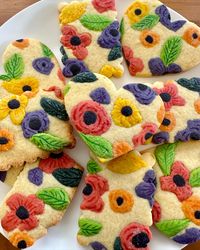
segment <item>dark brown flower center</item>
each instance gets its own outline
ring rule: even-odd
[[[81,43],[81,39],[77,36],[73,36],[70,41],[71,45],[75,46],[79,46]]]
[[[87,196],[89,196],[93,191],[93,189],[91,185],[89,184],[87,184],[83,190],[83,194]]]
[[[18,100],[14,99],[12,101],[11,99],[8,103],[8,107],[11,109],[18,109],[20,106],[20,102]]]
[[[42,124],[41,123],[40,119],[38,118],[33,118],[35,119],[31,119],[29,123],[29,127],[34,130],[36,130],[36,131],[40,129]]]
[[[169,126],[171,122],[169,119],[165,118],[162,123],[162,125],[167,126]]]
[[[186,183],[184,179],[181,175],[174,175],[173,180],[175,184],[179,187],[181,187],[185,186]]]
[[[24,92],[28,91],[32,91],[32,90],[31,86],[27,85],[24,85],[26,86],[22,86],[24,87],[22,88]]]
[[[150,138],[154,135],[152,133],[147,133],[145,136],[145,140],[151,139]]]
[[[116,29],[112,29],[111,28],[110,33],[113,37],[117,37],[119,35],[119,31]]]
[[[4,137],[0,137],[0,145],[5,145],[9,142],[8,138]]]
[[[197,39],[198,38],[198,34],[197,33],[193,33],[192,37],[194,38],[192,39]]]
[[[131,107],[129,106],[124,106],[121,110],[121,114],[127,117],[131,116],[133,113],[133,111]]]
[[[137,248],[146,248],[148,243],[150,242],[149,238],[147,234],[143,232],[140,233],[136,235],[132,238],[132,244]]]
[[[194,215],[196,219],[200,219],[200,211],[195,211]]]
[[[86,125],[90,125],[94,124],[97,120],[97,116],[95,112],[90,111],[86,111],[88,112],[85,112],[83,118],[84,122]]]
[[[24,39],[19,39],[15,41],[18,42],[20,43],[24,41]]]
[[[54,159],[58,159],[62,157],[63,156],[63,152],[59,153],[52,153],[51,152],[50,157]]]
[[[151,44],[154,42],[153,37],[149,35],[145,38],[146,42],[147,42]]]
[[[17,248],[22,249],[28,248],[27,247],[27,243],[23,240],[22,240],[18,242]]]
[[[22,220],[28,219],[29,217],[29,212],[24,206],[20,206],[17,210],[16,212],[16,216]]]
[[[78,75],[76,74],[80,73],[81,70],[79,66],[74,64],[74,65],[71,66],[70,69],[73,74],[74,75]]]
[[[142,14],[142,10],[138,8],[138,9],[135,10],[135,15],[137,15],[138,16]]]
[[[160,96],[164,102],[170,102],[171,98],[171,95],[167,93],[161,93]]]
[[[116,201],[119,207],[120,206],[122,205],[124,201],[122,197],[118,197]]]

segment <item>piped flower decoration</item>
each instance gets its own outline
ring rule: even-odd
[[[65,25],[67,26],[63,26],[62,31],[61,43],[67,48],[72,50],[74,56],[76,56],[76,58],[80,60],[84,60],[87,57],[88,53],[87,47],[91,44],[92,40],[92,38],[90,34],[88,33],[84,33],[80,34],[75,27],[70,25]]]
[[[170,176],[164,176],[160,177],[160,181],[161,189],[164,191],[172,192],[173,193],[177,196],[178,200],[182,202],[183,201],[189,198],[192,194],[193,193],[192,190],[191,186],[189,184],[190,173],[189,171],[183,163],[179,161],[176,161],[173,165],[172,167]]]
[[[175,137],[175,141],[183,141],[183,142],[191,140],[200,140],[200,120],[198,119],[194,119],[196,120],[190,120],[187,122],[187,126],[186,129],[183,130],[178,132]]]
[[[144,30],[146,31],[142,31],[140,36],[140,40],[143,46],[147,48],[151,48],[157,45],[157,43],[158,45],[160,41],[160,37],[157,33],[150,30]]]
[[[0,152],[7,151],[11,149],[12,149],[12,148],[14,145],[14,135],[6,129],[0,129]]]
[[[173,106],[184,106],[186,103],[185,99],[180,96],[178,92],[178,87],[173,82],[169,81],[165,83],[163,88],[162,89],[154,88],[155,92],[160,96],[164,103],[166,111],[169,111],[172,107]]]
[[[87,72],[89,71],[86,65],[81,60],[73,59],[69,59],[67,60],[66,60],[64,69],[63,70],[63,75],[66,77],[72,77],[80,73]]]
[[[15,41],[11,44],[16,47],[17,47],[17,48],[22,50],[28,47],[29,47],[30,43],[29,44],[29,39],[19,39]]]
[[[191,197],[184,201],[183,200],[182,206],[182,210],[184,213],[186,218],[188,219],[198,226],[200,226],[200,198],[197,196],[191,196]]]
[[[142,19],[149,14],[149,6],[146,4],[139,1],[135,1],[128,9],[126,13],[126,15],[127,15],[129,19],[131,24],[138,22]]]
[[[185,245],[194,243],[200,240],[200,230],[197,228],[188,228],[190,229],[186,229],[184,234],[178,235],[176,236],[172,239],[176,242],[180,244],[184,244]]]
[[[1,224],[4,230],[8,232],[10,232],[17,228],[22,231],[29,231],[37,227],[39,222],[36,215],[40,215],[44,213],[44,203],[40,200],[34,195],[25,196],[21,194],[17,193],[11,196],[7,199],[6,203],[9,208],[10,209],[2,219]]]
[[[185,41],[186,42],[190,45],[196,48],[200,45],[200,33],[199,29],[198,29],[194,27],[192,27],[188,28],[185,32],[184,31],[183,38]]]
[[[10,118],[14,125],[20,125],[25,115],[25,109],[28,103],[28,98],[24,95],[19,96],[15,95],[14,95],[7,98],[6,97],[1,99],[0,104],[0,120],[1,120],[5,119],[9,114],[10,116]]]
[[[41,74],[49,76],[50,74],[53,69],[55,65],[54,64],[51,60],[50,58],[46,57],[43,57],[35,59],[32,63],[32,65],[35,70]]]
[[[173,131],[174,127],[175,129],[176,123],[176,119],[173,113],[169,111],[168,111],[165,113],[164,120],[163,117],[159,117],[162,119],[158,119],[160,122],[161,123],[160,130],[165,132],[169,132]]]
[[[25,138],[30,138],[35,134],[44,132],[48,130],[49,126],[49,120],[48,116],[45,111],[41,110],[38,111],[30,112],[26,114],[21,126],[22,126],[23,133]]]
[[[71,120],[74,125],[78,131],[83,133],[86,134],[96,135],[100,135],[104,133],[110,128],[111,124],[111,120],[106,111],[99,103],[92,101],[83,101],[81,102],[75,106],[73,108],[71,112]]]
[[[30,236],[27,233],[23,232],[17,232],[13,233],[9,238],[10,243],[11,242],[13,246],[19,249],[24,249],[28,247],[30,247],[34,244],[35,240]]]
[[[116,9],[115,5],[115,1],[113,0],[92,0],[92,3],[95,9],[100,13],[106,12],[110,10],[115,11]]]
[[[85,187],[83,190],[83,200],[81,204],[81,209],[84,210],[89,210],[95,212],[100,212],[103,210],[104,206],[104,202],[101,197],[103,194],[109,190],[109,188],[108,181],[103,177],[95,174],[93,175],[88,175],[85,179],[86,186]]]

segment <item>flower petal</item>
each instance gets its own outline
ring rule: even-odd
[[[8,212],[5,217],[1,220],[1,224],[4,230],[6,230],[8,232],[12,231],[16,228],[17,228],[20,223],[20,221],[17,217],[15,213],[15,211],[10,211],[12,212]]]
[[[24,118],[26,113],[24,109],[25,108],[20,108],[16,109],[10,112],[10,117],[12,121],[15,125],[20,125],[22,122]]]

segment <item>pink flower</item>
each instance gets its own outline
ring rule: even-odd
[[[189,198],[192,194],[192,189],[189,183],[190,172],[189,171],[181,161],[176,161],[173,165],[172,169],[171,174],[170,176],[166,176],[160,177],[160,181],[161,187],[162,190],[174,193],[181,202]]]
[[[111,10],[115,11],[116,9],[115,4],[115,0],[93,0],[92,3],[94,7],[97,11],[101,13]]]
[[[70,25],[65,25],[67,26],[63,26],[62,31],[63,36],[61,38],[61,42],[64,46],[73,51],[73,55],[77,57],[76,58],[80,60],[84,60],[87,56],[88,55],[88,51],[86,47],[90,45],[92,41],[92,36],[88,33],[81,33],[83,34],[78,33],[77,29],[74,27]]]
[[[161,97],[164,103],[166,111],[168,111],[170,110],[172,106],[184,106],[186,102],[185,101],[182,97],[178,95],[178,88],[174,83],[170,82],[166,82],[164,85],[164,88],[160,89],[156,88],[154,88],[155,92]]]

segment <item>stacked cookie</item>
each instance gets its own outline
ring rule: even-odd
[[[61,50],[63,67],[62,71],[53,53],[46,45],[36,40],[24,39],[15,41],[8,46],[3,57],[5,73],[0,76],[0,171],[0,179],[13,187],[0,206],[1,224],[12,244],[21,249],[32,246],[35,241],[46,234],[48,228],[58,223],[62,218],[74,195],[83,175],[83,168],[67,154],[65,148],[69,149],[75,146],[75,140],[72,131],[73,127],[90,151],[90,159],[87,165],[87,174],[85,178],[85,186],[82,192],[83,197],[80,208],[81,212],[77,237],[78,242],[95,250],[149,250],[148,244],[152,238],[151,227],[153,222],[160,231],[180,244],[187,244],[195,242],[200,239],[200,196],[199,192],[200,182],[200,172],[198,163],[200,132],[199,126],[200,103],[199,98],[200,78],[161,81],[160,77],[155,83],[133,83],[124,84],[119,90],[109,78],[114,77],[121,78],[124,72],[122,64],[124,55],[131,76],[159,76],[170,73],[179,73],[190,69],[200,62],[199,52],[200,44],[200,28],[186,20],[171,21],[170,11],[158,0],[135,0],[126,10],[120,25],[114,0],[85,0],[79,2],[63,3],[59,4],[59,18],[61,33]],[[71,78],[66,84],[65,77]]]

